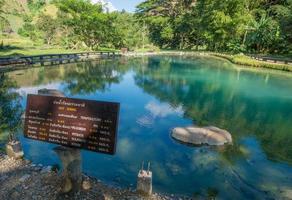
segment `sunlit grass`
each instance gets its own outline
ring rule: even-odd
[[[18,37],[12,37],[8,38],[0,38],[0,43],[3,43],[4,47],[3,49],[0,49],[0,57],[15,56],[35,55],[48,54],[53,54],[72,53],[84,52],[88,52],[91,50],[85,49],[65,49],[64,47],[58,46],[52,46],[37,44],[34,43],[30,40],[26,38]],[[99,48],[98,51],[107,51],[111,52],[113,51],[117,51],[117,50],[110,48]]]

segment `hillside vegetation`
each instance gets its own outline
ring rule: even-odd
[[[139,24],[131,13],[119,12],[106,13],[100,4],[93,4],[85,0],[57,0],[53,1],[45,0],[0,0],[1,10],[1,24],[0,28],[1,32],[1,41],[2,41],[0,54],[3,56],[10,55],[44,53],[54,52],[57,53],[63,52],[101,50],[112,50],[124,47],[134,50],[142,47],[155,48],[149,42],[145,28],[141,29]]]
[[[146,0],[138,5],[135,14],[128,13],[124,11],[106,12],[100,3],[93,4],[90,0],[0,0],[0,22],[2,55],[21,54],[27,50],[40,49],[40,52],[52,49],[58,51],[118,49],[125,47],[131,50],[138,50],[143,49],[144,51],[162,49],[199,50],[206,50],[216,52],[222,52],[234,54],[241,53],[280,55],[291,57],[292,53],[292,0],[232,0]]]

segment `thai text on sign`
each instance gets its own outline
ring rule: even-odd
[[[116,149],[116,144],[118,124],[119,108],[119,103],[88,100],[49,96],[35,95],[29,94],[27,99],[26,114],[24,126],[24,136],[31,139],[53,143],[65,146],[79,148],[102,153],[110,154],[114,154]]]

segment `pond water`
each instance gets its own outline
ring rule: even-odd
[[[152,164],[154,190],[158,192],[180,194],[195,197],[201,196],[205,197],[216,196],[223,199],[242,199],[291,198],[292,188],[292,75],[280,72],[244,68],[235,66],[224,60],[205,57],[154,56],[138,58],[124,58],[23,70],[9,73],[8,77],[16,82],[18,86],[17,92],[22,96],[21,103],[23,109],[26,104],[26,94],[37,93],[38,89],[46,88],[59,90],[69,97],[108,101],[120,102],[121,106],[117,148],[117,153],[113,156],[105,155],[87,151],[82,151],[83,167],[84,172],[107,183],[122,187],[135,187],[137,173],[143,160]],[[178,126],[194,125],[213,125],[227,130],[232,134],[234,145],[216,149],[207,146],[197,147],[187,146],[176,142],[170,136],[171,129]],[[22,137],[22,132],[19,136],[22,142],[26,158],[30,159],[34,162],[49,165],[60,163],[52,148],[56,145],[30,140]]]

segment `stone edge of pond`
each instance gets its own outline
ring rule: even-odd
[[[34,164],[30,161],[25,159],[16,160],[7,156],[7,155],[0,153],[0,199],[9,199],[13,200],[24,199],[40,199],[44,200],[67,199],[89,199],[87,200],[96,199],[116,200],[131,199],[136,200],[140,199],[159,200],[188,200],[193,198],[185,196],[179,196],[172,194],[163,194],[155,193],[149,197],[142,196],[136,193],[134,188],[120,188],[112,185],[108,185],[97,179],[83,174],[83,189],[73,196],[67,196],[67,195],[60,197],[60,190],[61,178],[62,178],[54,168],[50,166],[44,166],[40,164]]]

